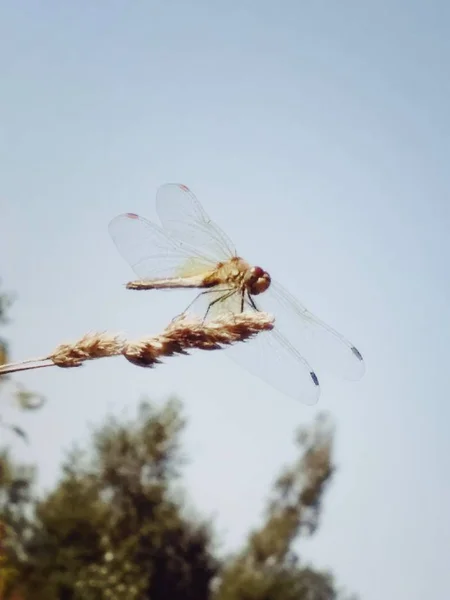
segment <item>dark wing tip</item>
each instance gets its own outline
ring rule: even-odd
[[[312,370],[310,373],[311,378],[316,386],[319,386],[319,381],[317,376]]]
[[[351,350],[353,353],[358,359],[358,360],[363,361],[363,358],[361,354],[357,348],[353,346],[351,349]]]

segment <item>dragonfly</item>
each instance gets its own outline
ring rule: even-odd
[[[229,237],[208,215],[195,195],[185,184],[167,183],[158,188],[156,196],[156,211],[160,221],[160,226],[134,213],[121,214],[113,219],[107,228],[119,252],[139,278],[126,284],[128,289],[147,290],[197,289],[197,295],[183,314],[198,313],[206,321],[225,314],[233,315],[245,312],[267,312],[275,317],[274,327],[269,331],[260,332],[249,342],[227,346],[225,353],[251,373],[286,395],[309,405],[316,404],[320,395],[319,379],[311,364],[348,380],[359,380],[365,372],[365,364],[362,354],[350,341],[316,316],[261,267],[252,265],[239,255]]]

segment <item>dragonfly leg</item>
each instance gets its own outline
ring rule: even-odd
[[[248,298],[249,302],[252,307],[255,311],[260,312],[255,303],[253,299],[249,293]]]
[[[208,314],[210,310],[217,302],[224,301],[236,293],[236,289],[231,287],[229,291],[222,296],[219,297],[214,300],[209,304],[206,312],[203,318],[202,324],[203,323],[204,323]]]
[[[186,313],[189,309],[201,296],[205,294],[211,293],[214,291],[212,290],[207,290],[200,292],[190,303],[183,312],[182,314]]]
[[[187,313],[189,309],[202,295],[217,292],[217,290],[213,289],[210,289],[203,291],[196,295],[194,299],[188,305],[183,312],[173,318],[172,321],[174,321],[183,316]],[[235,288],[226,288],[222,290],[225,292],[230,292],[230,291]],[[207,313],[208,311],[210,306],[211,306],[216,302],[214,301],[208,306]],[[221,296],[218,300],[221,300],[225,297]],[[206,317],[206,314],[204,318],[203,321]]]
[[[189,304],[182,313],[178,314],[171,320],[174,321],[180,318],[185,315],[191,306],[196,302],[199,297],[205,294],[210,293],[214,290],[207,290],[200,292]]]

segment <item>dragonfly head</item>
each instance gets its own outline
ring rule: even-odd
[[[244,283],[248,291],[252,295],[257,295],[267,290],[270,285],[271,281],[270,275],[265,271],[259,267],[251,267],[247,272],[244,279]]]

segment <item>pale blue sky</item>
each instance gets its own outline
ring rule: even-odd
[[[450,6],[443,1],[309,2],[228,1],[92,2],[4,2],[0,9],[0,274],[6,287],[19,293],[7,332],[15,360],[45,354],[60,342],[74,339],[89,330],[123,331],[135,336],[158,331],[186,305],[186,294],[133,294],[122,287],[132,275],[106,233],[109,220],[120,212],[133,211],[153,219],[156,187],[170,180],[186,183],[250,261],[258,263],[286,285],[313,311],[351,339],[365,355],[368,371],[361,382],[347,383],[321,375],[322,395],[317,410],[330,410],[337,421],[337,476],[326,497],[321,530],[314,539],[297,545],[304,559],[334,570],[340,582],[368,600],[418,600],[448,596],[448,562],[450,551],[449,351],[449,243],[450,60]],[[74,371],[50,369],[23,374],[19,380],[46,395],[48,402],[40,413],[13,417],[30,431],[31,447],[17,454],[39,461],[41,482],[46,486],[54,482],[63,452],[75,440],[86,440],[91,424],[101,422],[108,411],[132,413],[142,393],[162,402],[171,392],[181,395],[189,420],[185,446],[190,458],[186,481],[196,505],[216,518],[224,549],[234,548],[259,520],[270,483],[283,465],[296,455],[292,443],[295,427],[311,421],[316,411],[284,397],[235,366],[225,355],[196,353],[193,357],[172,359],[150,373],[119,360],[102,361]]]

